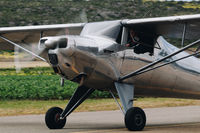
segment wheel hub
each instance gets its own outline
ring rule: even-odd
[[[135,123],[138,127],[139,126],[143,123],[143,119],[141,114],[136,114],[135,117]]]
[[[60,120],[60,114],[58,112],[55,116],[55,121],[57,124]]]

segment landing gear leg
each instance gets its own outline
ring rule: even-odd
[[[122,112],[125,112],[125,117],[124,119],[126,128],[131,131],[142,131],[146,124],[146,117],[145,113],[141,108],[137,107],[131,107],[133,106],[134,90],[134,86],[129,84],[115,82],[115,86],[121,101],[123,108],[124,111]]]
[[[61,108],[55,107],[49,109],[46,114],[45,119],[46,124],[49,129],[62,129],[64,126],[66,122],[66,117],[72,113],[85,99],[89,97],[92,92],[94,92],[94,89],[91,89],[84,86],[79,86],[76,90],[75,92],[68,103],[64,111]]]

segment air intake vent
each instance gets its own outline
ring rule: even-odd
[[[58,63],[58,59],[56,54],[48,54],[50,63],[53,65],[57,65]]]
[[[45,48],[45,42],[49,39],[41,39],[40,41],[39,48],[42,48],[40,49]]]

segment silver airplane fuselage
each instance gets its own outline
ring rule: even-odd
[[[141,54],[137,54],[133,52],[133,49],[127,48],[118,44],[114,41],[109,39],[93,36],[82,37],[80,36],[62,36],[60,37],[47,37],[42,39],[46,39],[45,46],[52,45],[52,39],[56,42],[65,37],[68,42],[66,47],[59,48],[58,46],[52,47],[52,49],[49,49],[45,56],[48,61],[51,55],[56,55],[57,61],[54,65],[50,60],[50,62],[57,74],[58,73],[63,77],[69,80],[73,80],[73,79],[81,74],[87,75],[82,84],[88,87],[100,90],[105,90],[114,89],[114,84],[120,77],[136,70],[173,52],[179,49],[177,48],[167,42],[160,36],[157,40],[160,46],[160,50],[155,48],[153,56],[151,56],[147,53]],[[134,76],[123,81],[124,83],[133,84],[135,88],[135,95],[150,96],[174,97],[185,98],[200,98],[200,79],[199,75],[200,71],[200,61],[195,57],[191,57],[189,58],[154,70],[142,74],[137,76]],[[186,52],[182,52],[182,53],[170,58],[165,62],[179,58],[187,54]],[[53,44],[57,46],[57,43]]]

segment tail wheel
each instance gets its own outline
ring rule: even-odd
[[[128,130],[133,131],[139,131],[143,130],[144,126],[145,128],[146,122],[146,116],[144,112],[141,108],[137,107],[133,107],[131,108],[126,112],[125,117],[125,124],[128,129]]]
[[[53,107],[51,108],[46,112],[45,119],[46,126],[50,129],[61,129],[65,126],[66,122],[66,118],[62,119],[60,119],[60,115],[63,111],[61,108],[57,107]]]

